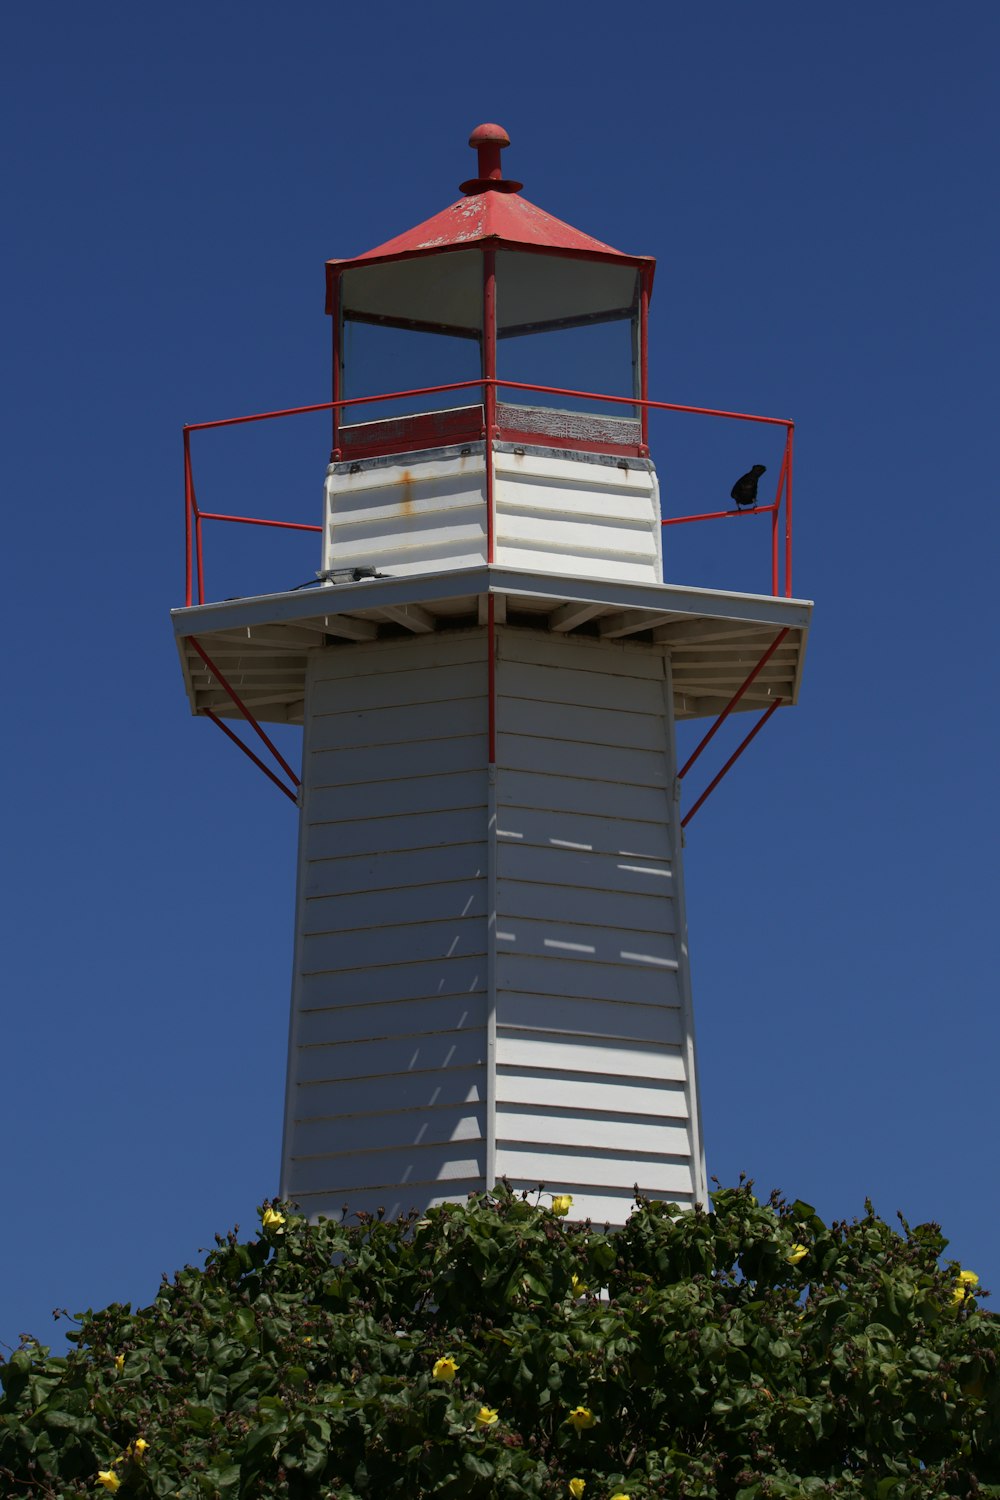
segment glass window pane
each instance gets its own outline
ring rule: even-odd
[[[479,338],[461,338],[415,330],[347,320],[343,328],[343,396],[347,398],[476,379],[482,374]],[[366,422],[381,418],[475,404],[481,402],[481,387],[471,387],[467,390],[418,396],[345,408],[341,420],[346,423]]]

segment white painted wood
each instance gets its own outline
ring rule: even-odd
[[[640,1190],[652,1196],[663,1197],[676,1192],[691,1194],[690,1163],[682,1156],[673,1159],[666,1153],[651,1155],[619,1154],[612,1149],[602,1154],[591,1148],[572,1151],[567,1148],[532,1148],[522,1143],[497,1142],[497,1173],[510,1179],[515,1187],[533,1187],[543,1181],[552,1192],[569,1191],[574,1197],[574,1217],[586,1212],[583,1191],[587,1189],[629,1189],[637,1183]]]
[[[595,1087],[589,1107],[575,1106],[563,1109],[532,1104],[519,1107],[500,1105],[497,1110],[496,1127],[498,1141],[509,1147],[515,1143],[537,1144],[543,1141],[553,1148],[591,1149],[612,1152],[627,1158],[637,1153],[674,1155],[686,1158],[690,1156],[690,1138],[687,1126],[675,1121],[629,1119],[614,1111],[610,1101],[605,1101],[599,1087]]]
[[[623,469],[614,461],[579,454],[555,457],[533,452],[484,454],[482,443],[471,452],[454,446],[394,459],[332,464],[327,477],[322,569],[367,565],[393,577],[466,567],[487,561],[486,462],[493,466],[497,563],[539,567],[540,571],[649,583],[662,582],[662,546],[657,480],[648,463],[632,459]]]
[[[688,1118],[688,1104],[684,1086],[678,1085],[671,1089],[656,1080],[622,1081],[599,1073],[571,1074],[550,1068],[510,1069],[497,1066],[497,1101],[535,1107],[541,1098],[549,1108],[582,1113],[597,1108],[614,1114],[683,1119]]]
[[[496,768],[488,768],[488,630],[479,625],[309,651],[290,1097],[282,1185],[311,1212],[334,1212],[342,1202],[426,1207],[436,1196],[485,1186],[505,1174],[519,1186],[571,1191],[580,1213],[624,1219],[636,1180],[644,1192],[688,1202],[703,1194],[688,1001],[686,935],[677,894],[675,773],[664,657],[647,642],[561,635],[519,626],[496,626]]]

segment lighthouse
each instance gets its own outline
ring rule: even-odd
[[[791,596],[792,423],[654,401],[648,384],[652,257],[625,254],[539,209],[503,171],[504,130],[484,124],[471,135],[478,165],[454,204],[373,250],[326,266],[333,355],[332,438],[321,517],[297,523],[208,512],[196,497],[192,437],[225,421],[186,428],[187,603],[172,615],[190,707],[236,741],[298,809],[298,862],[281,1192],[312,1216],[382,1208],[391,1215],[509,1183],[573,1196],[573,1216],[623,1223],[635,1191],[687,1207],[706,1198],[682,856],[684,823],[766,722],[798,696],[811,605]],[[785,443],[770,491],[753,508],[771,555],[771,591],[742,593],[692,586],[671,576],[671,523],[754,519],[740,509],[664,518],[649,415],[660,410],[765,425]],[[314,587],[221,601],[207,599],[201,533],[210,521],[291,526],[318,534]],[[687,779],[742,721],[750,729],[699,798]],[[271,723],[303,725],[301,768],[292,767],[268,735]],[[678,765],[674,725],[685,718],[704,721],[698,747]]]

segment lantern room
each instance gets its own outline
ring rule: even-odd
[[[521,184],[503,176],[501,153],[510,143],[502,127],[489,123],[474,130],[469,142],[478,152],[477,175],[460,186],[464,197],[424,223],[356,258],[327,265],[327,309],[333,321],[335,410],[324,559],[327,576],[360,566],[395,573],[496,561],[625,578],[661,582],[658,495],[648,453],[645,415],[647,315],[655,262],[649,257],[629,256],[553,217],[520,195]],[[556,517],[579,526],[582,551],[567,547],[573,533],[550,531]]]

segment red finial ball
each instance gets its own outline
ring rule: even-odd
[[[501,125],[486,123],[476,127],[469,139],[469,145],[478,150],[478,175],[481,180],[501,180],[503,175],[500,158],[500,152],[510,144],[509,136]]]
[[[478,153],[477,178],[461,185],[463,193],[481,192],[493,188],[509,192],[518,190],[522,184],[505,181],[499,153],[510,144],[510,137],[503,127],[494,123],[485,123],[476,127],[469,138],[469,143]]]

